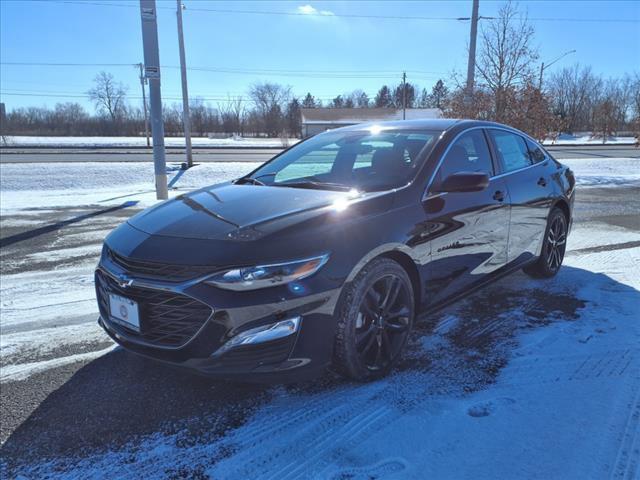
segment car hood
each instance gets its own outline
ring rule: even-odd
[[[127,221],[131,226],[147,234],[185,238],[214,239],[226,239],[231,238],[252,240],[256,233],[270,231],[269,224],[280,223],[286,218],[305,214],[320,209],[341,208],[345,203],[361,199],[368,194],[319,190],[226,183],[219,185],[208,187],[182,195],[139,213]]]

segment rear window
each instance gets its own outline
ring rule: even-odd
[[[489,133],[494,142],[499,160],[505,173],[520,169],[528,166],[533,163],[526,143],[523,137],[506,131],[491,129]]]

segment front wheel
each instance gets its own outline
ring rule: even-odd
[[[549,278],[555,276],[558,272],[562,264],[566,248],[566,243],[568,231],[568,224],[567,219],[563,211],[558,208],[553,208],[549,216],[545,233],[545,237],[540,256],[536,262],[524,268],[524,272],[535,278]]]
[[[397,362],[405,345],[413,325],[415,310],[413,288],[407,272],[395,261],[385,258],[379,258],[367,265],[346,288],[338,309],[338,321],[333,360],[334,368],[343,375],[362,381],[377,379],[387,374]]]

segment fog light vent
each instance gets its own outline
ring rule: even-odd
[[[219,355],[232,348],[247,345],[253,345],[268,342],[287,337],[294,334],[298,331],[301,324],[301,317],[295,317],[284,320],[274,323],[254,328],[240,333],[231,339],[218,350],[214,355]]]

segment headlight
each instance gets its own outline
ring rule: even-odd
[[[300,280],[316,273],[328,260],[328,253],[320,256],[307,259],[278,264],[266,265],[251,267],[237,268],[218,273],[207,279],[206,282],[220,288],[237,291],[258,289],[286,284],[293,281]]]

